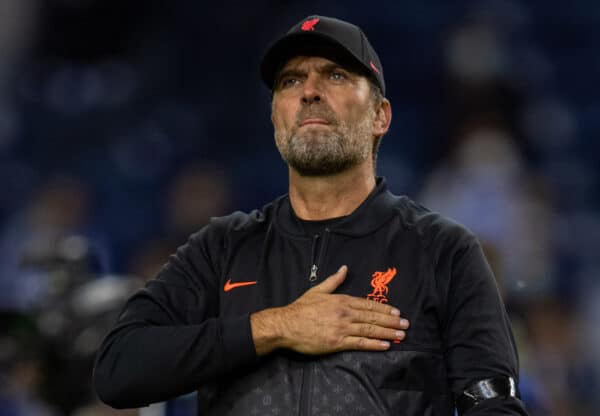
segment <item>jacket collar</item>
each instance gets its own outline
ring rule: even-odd
[[[330,227],[330,231],[338,234],[355,235],[363,235],[371,233],[389,221],[394,214],[394,207],[399,199],[388,190],[385,178],[379,176],[376,181],[376,186],[363,203],[352,213]],[[290,202],[289,195],[285,195],[275,202],[275,211],[276,223],[280,229],[287,233],[300,237],[306,237],[306,234],[295,213]]]

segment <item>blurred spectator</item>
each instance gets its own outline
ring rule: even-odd
[[[145,242],[141,244],[135,249],[128,266],[128,274],[139,277],[146,281],[155,278],[162,267],[167,261],[170,255],[174,253],[177,248],[177,243],[169,239],[156,239]]]
[[[18,311],[31,320],[35,329],[35,336],[21,339],[6,338],[7,346],[18,341],[16,358],[11,363],[5,373],[7,389],[3,393],[7,401],[20,408],[36,407],[19,414],[49,414],[40,398],[44,397],[59,414],[68,412],[91,399],[90,372],[95,351],[121,304],[140,284],[128,278],[112,279],[108,277],[96,280],[97,276],[103,276],[108,271],[108,246],[92,225],[91,191],[83,181],[70,176],[56,176],[41,185],[26,208],[17,213],[4,224],[0,237],[0,312]],[[29,350],[37,353],[18,358]]]
[[[0,414],[8,416],[53,416],[57,414],[41,396],[41,385],[43,381],[43,359],[44,351],[39,333],[35,329],[35,325],[27,315],[4,312],[0,311]]]
[[[553,211],[542,181],[529,171],[508,132],[502,125],[472,125],[470,130],[466,130],[452,153],[432,172],[427,180],[421,201],[430,208],[446,214],[469,227],[491,251],[496,273],[508,298],[524,298],[544,295],[555,288],[554,236],[552,232]]]
[[[13,76],[17,66],[23,57],[24,53],[33,41],[36,30],[38,3],[34,0],[5,0],[0,3],[0,102],[3,102],[6,97],[6,88],[10,85],[9,81]]]
[[[167,197],[165,202],[164,215],[164,229],[159,237],[141,242],[134,251],[128,263],[128,272],[132,275],[141,277],[146,280],[155,277],[160,269],[166,262],[170,254],[174,253],[178,246],[184,244],[191,233],[197,231],[209,222],[211,217],[227,214],[231,208],[231,185],[227,173],[214,164],[194,164],[183,168],[177,173],[169,184],[165,193]]]
[[[0,309],[33,310],[48,301],[48,297],[65,291],[73,282],[65,281],[62,274],[47,273],[48,267],[61,263],[75,265],[79,259],[85,262],[85,266],[93,267],[95,271],[107,270],[108,266],[108,253],[107,246],[98,233],[90,229],[90,191],[85,184],[75,178],[63,176],[50,179],[40,187],[27,207],[7,221],[0,231]],[[80,279],[92,270],[82,269],[76,279]]]
[[[223,168],[212,164],[191,165],[178,172],[170,186],[167,195],[166,231],[172,237],[183,243],[182,238],[186,238],[190,233],[198,230],[203,226],[207,224],[211,217],[228,214],[231,207],[232,190],[228,174]]]
[[[559,299],[550,296],[543,299],[539,299],[527,306],[527,322],[528,334],[527,339],[530,344],[527,359],[523,361],[523,370],[537,379],[542,387],[542,394],[547,403],[546,414],[552,416],[582,416],[594,413],[590,402],[595,399],[589,396],[590,392],[589,383],[593,382],[588,376],[592,373],[589,358],[581,354],[582,345],[580,343],[582,327],[577,317],[573,314],[574,310]],[[590,372],[581,372],[585,368],[589,368]]]

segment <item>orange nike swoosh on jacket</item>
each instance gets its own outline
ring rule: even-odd
[[[253,285],[257,283],[257,281],[251,281],[239,282],[231,283],[231,279],[228,279],[225,283],[224,287],[224,291],[227,292],[235,288],[245,286]]]

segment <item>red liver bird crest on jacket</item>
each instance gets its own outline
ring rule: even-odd
[[[389,291],[388,285],[395,276],[397,272],[396,268],[389,268],[384,272],[377,271],[372,274],[372,278],[371,283],[373,290],[370,294],[367,295],[367,298],[376,301],[380,303],[387,303],[388,301],[387,296],[386,296]]]

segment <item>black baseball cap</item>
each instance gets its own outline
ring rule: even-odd
[[[260,67],[261,77],[269,89],[273,89],[277,74],[290,58],[301,55],[325,57],[349,69],[354,70],[371,78],[385,96],[385,84],[382,66],[378,56],[365,35],[359,27],[348,22],[334,18],[316,15],[312,15],[295,24],[284,36],[274,42],[268,49],[264,55]]]

